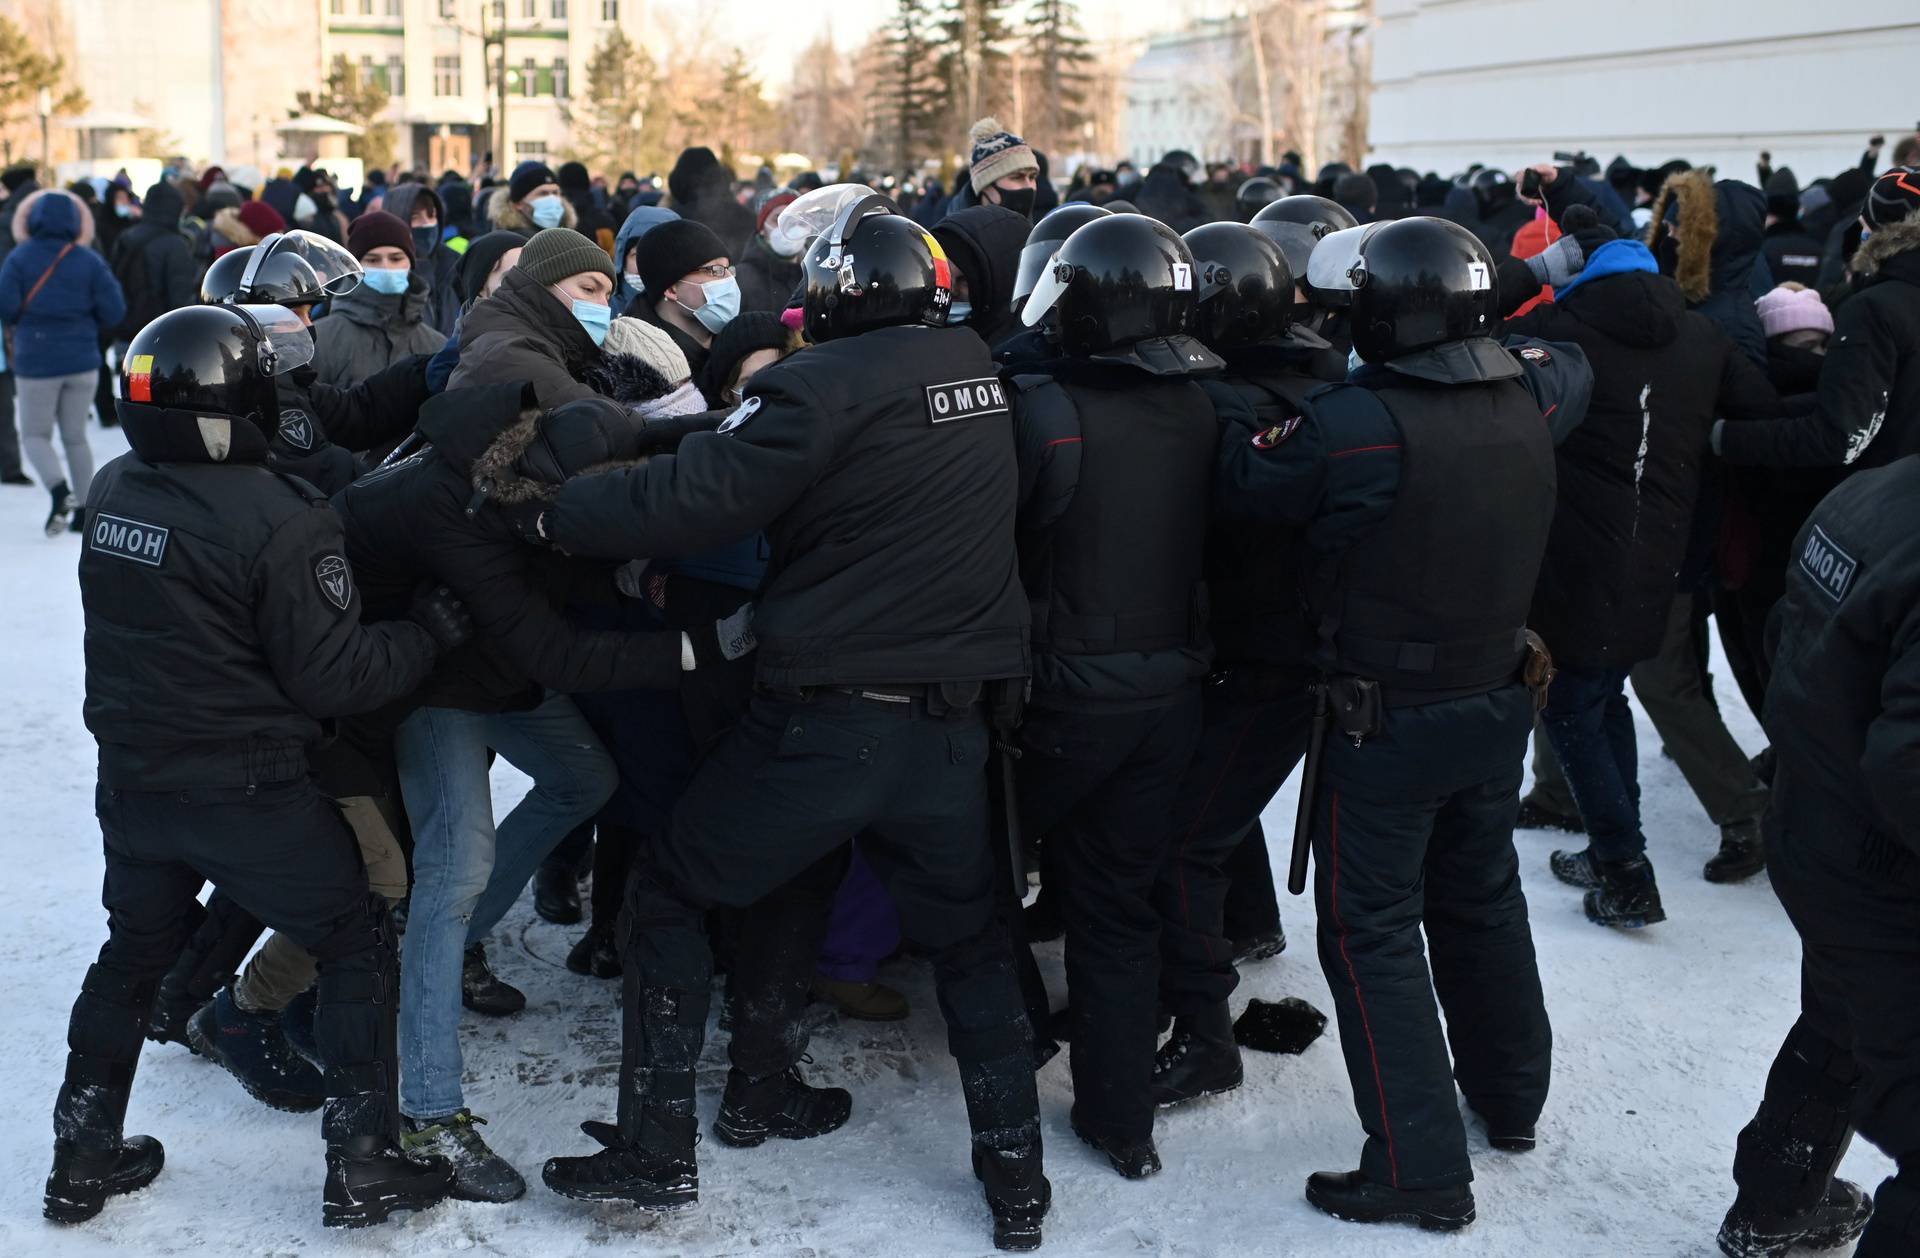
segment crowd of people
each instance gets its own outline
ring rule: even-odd
[[[485,942],[529,888],[541,918],[583,926],[567,968],[621,984],[623,1052],[612,1119],[581,1124],[599,1151],[551,1158],[540,1176],[559,1195],[671,1211],[698,1200],[696,1067],[719,990],[731,1065],[711,1132],[732,1147],[834,1132],[856,1098],[805,1078],[808,1001],[876,1021],[908,1013],[877,967],[902,950],[931,964],[997,1246],[1037,1248],[1047,1208],[1035,1076],[1068,1041],[1072,1131],[1125,1179],[1157,1173],[1156,1112],[1241,1085],[1244,1049],[1301,1052],[1327,1020],[1298,999],[1232,1009],[1238,970],[1286,947],[1262,811],[1304,761],[1289,886],[1315,886],[1318,943],[1364,1139],[1357,1170],[1312,1174],[1306,1199],[1337,1218],[1458,1230],[1476,1215],[1462,1097],[1499,1154],[1530,1152],[1548,1096],[1551,1035],[1512,838],[1516,824],[1586,836],[1550,860],[1597,925],[1639,931],[1666,919],[1641,820],[1630,685],[1721,838],[1703,877],[1738,882],[1767,869],[1803,940],[1802,1008],[1740,1141],[1721,1249],[1737,1258],[1852,1241],[1874,1258],[1920,1251],[1916,742],[1920,737],[1920,462],[1920,134],[1805,185],[1762,155],[1754,183],[1675,161],[1649,170],[1573,156],[1512,172],[1206,167],[1184,152],[1052,183],[1043,154],[985,118],[951,196],[935,179],[739,180],[704,147],[686,150],[665,182],[526,162],[500,180],[378,171],[351,197],[312,167],[242,187],[223,171],[50,190],[11,170],[0,298],[11,412],[4,479],[49,491],[48,536],[77,533],[110,933],[74,1004],[45,1213],[81,1223],[161,1171],[159,1142],[121,1129],[143,1039],[186,1044],[275,1109],[325,1112],[324,1223],[355,1227],[447,1199],[512,1202],[528,1184],[488,1143],[462,1077],[461,1017],[519,1015],[527,998],[490,969]],[[1726,729],[1706,667],[1713,632],[1773,746],[1750,761]],[[1899,1163],[1873,1197],[1832,1173],[1856,1128]],[[123,426],[131,452],[95,472],[88,415]],[[488,772],[498,757],[533,786],[496,818]],[[1047,991],[1032,946],[1064,935],[1067,992]]]

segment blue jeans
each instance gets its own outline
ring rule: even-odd
[[[1562,668],[1553,682],[1542,721],[1587,831],[1593,856],[1606,861],[1622,861],[1642,856],[1646,845],[1640,822],[1636,736],[1631,712],[1624,690],[1627,666],[1595,668]]]
[[[618,785],[615,766],[570,698],[551,694],[540,706],[525,712],[486,714],[443,708],[420,708],[401,724],[395,740],[402,792],[414,837],[414,883],[402,955],[399,1030],[402,1112],[418,1119],[438,1119],[462,1108],[462,1063],[457,1031],[462,1011],[461,976],[465,944],[483,939],[517,899],[543,858],[572,828],[598,811]],[[489,748],[534,779],[534,788],[496,827],[493,818],[487,754]]]

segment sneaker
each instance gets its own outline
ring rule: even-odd
[[[491,970],[486,956],[484,943],[472,943],[465,948],[462,973],[462,1003],[466,1008],[486,1016],[504,1016],[517,1013],[525,1008],[526,1000],[524,993],[498,978]]]
[[[858,982],[838,980],[817,973],[812,982],[812,993],[815,999],[832,1004],[842,1016],[863,1021],[896,1021],[906,1018],[910,1010],[906,997],[894,988],[875,982]]]
[[[603,979],[622,977],[623,967],[612,929],[596,921],[569,952],[565,962],[566,968],[573,973]]]
[[[74,508],[71,495],[66,484],[61,482],[50,489],[51,509],[44,526],[45,535],[50,538],[57,537],[66,531]]]
[[[303,1113],[319,1109],[326,1099],[326,1088],[320,1072],[289,1043],[277,1013],[253,1013],[240,1009],[233,999],[231,988],[224,988],[186,1024],[186,1038],[196,1052],[224,1067],[252,1097],[269,1107],[286,1112]]]
[[[770,1138],[797,1140],[825,1135],[843,1126],[851,1114],[851,1095],[846,1089],[815,1087],[804,1082],[796,1066],[762,1080],[750,1080],[740,1069],[730,1069],[719,1113],[713,1126],[714,1134],[725,1144],[738,1148],[755,1147]]]
[[[42,1214],[54,1222],[72,1224],[87,1221],[99,1213],[109,1197],[135,1192],[150,1184],[164,1166],[164,1151],[160,1143],[150,1136],[138,1135],[122,1139],[116,1146],[102,1150],[84,1149],[71,1140],[56,1139],[53,1167],[46,1182]]]
[[[416,1159],[406,1156],[385,1137],[359,1137],[327,1148],[322,1222],[325,1227],[362,1227],[380,1223],[396,1212],[428,1208],[450,1195],[454,1169],[441,1159]]]
[[[1600,877],[1594,867],[1594,859],[1590,849],[1553,851],[1550,856],[1550,870],[1557,879],[1568,885],[1581,888],[1593,888],[1600,885]]]
[[[1468,1185],[1412,1190],[1403,1190],[1370,1181],[1358,1170],[1344,1173],[1316,1172],[1308,1178],[1305,1193],[1307,1201],[1318,1209],[1344,1221],[1366,1223],[1395,1222],[1412,1223],[1427,1231],[1457,1231],[1471,1224],[1476,1217],[1474,1201]]]
[[[1628,929],[1637,929],[1666,920],[1650,861],[1642,857],[1628,861],[1616,862],[1594,860],[1593,866],[1600,879],[1600,885],[1586,893],[1584,906],[1587,917],[1596,924]]]
[[[1729,1258],[1780,1258],[1796,1246],[1817,1249],[1832,1249],[1853,1241],[1866,1229],[1875,1208],[1871,1197],[1852,1182],[1837,1179],[1831,1180],[1823,1200],[1807,1210],[1782,1217],[1740,1195],[1728,1213],[1716,1238],[1720,1249]]]
[[[1766,868],[1766,855],[1758,818],[1722,826],[1720,850],[1704,864],[1703,875],[1707,881],[1722,884],[1743,881]]]
[[[430,1121],[405,1118],[399,1146],[406,1157],[418,1162],[445,1161],[453,1173],[446,1194],[456,1200],[502,1203],[518,1199],[527,1191],[524,1179],[510,1164],[491,1150],[475,1127],[486,1122],[463,1108],[448,1116]]]
[[[591,1133],[607,1147],[590,1156],[549,1158],[541,1174],[546,1185],[557,1194],[576,1200],[625,1202],[646,1211],[661,1212],[690,1208],[698,1202],[698,1168],[694,1150],[697,1140],[696,1119],[690,1116],[646,1119],[659,1130],[632,1143],[622,1142],[617,1133]]]
[[[1567,814],[1552,810],[1529,800],[1522,800],[1514,825],[1516,829],[1555,830],[1578,834],[1586,833],[1585,823],[1578,814]]]

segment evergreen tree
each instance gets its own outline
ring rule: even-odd
[[[314,113],[352,123],[362,128],[362,133],[348,140],[349,155],[362,160],[368,170],[385,169],[393,160],[395,137],[393,124],[381,118],[391,99],[388,90],[370,77],[363,82],[356,68],[342,55],[334,57],[325,86],[318,92],[305,91],[297,94],[294,115]]]
[[[1059,153],[1077,147],[1079,134],[1090,117],[1087,97],[1093,58],[1088,41],[1080,27],[1076,0],[1033,0],[1026,14],[1025,42],[1030,57],[1035,91],[1030,94],[1035,103],[1028,108],[1030,141],[1043,149]]]
[[[651,57],[616,26],[608,33],[586,63],[586,89],[566,106],[573,139],[570,155],[597,169],[641,171],[656,163],[664,144],[665,117],[656,118],[650,106],[657,87],[657,74]]]
[[[932,49],[938,32],[932,0],[897,0],[896,11],[886,30],[886,77],[879,94],[885,112],[884,132],[895,168],[904,171],[933,149],[942,126],[941,109],[943,91]]]
[[[945,128],[950,140],[957,142],[974,122],[989,115],[1004,115],[1011,98],[1011,0],[942,0],[935,29],[943,50],[935,65],[946,105]]]
[[[762,85],[753,71],[744,50],[736,46],[722,66],[713,96],[703,103],[710,141],[719,151],[723,165],[731,166],[735,154],[764,148],[762,141],[771,137],[772,111],[764,97]]]

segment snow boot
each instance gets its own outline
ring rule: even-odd
[[[577,924],[584,919],[578,879],[571,862],[550,857],[538,867],[534,879],[534,905],[537,916],[548,922],[563,925]]]
[[[1854,1240],[1866,1229],[1875,1208],[1872,1199],[1855,1184],[1837,1178],[1831,1181],[1822,1200],[1808,1209],[1782,1216],[1740,1194],[1716,1236],[1720,1250],[1730,1258],[1780,1258],[1796,1246],[1819,1250],[1836,1248]]]
[[[1358,1170],[1350,1172],[1316,1172],[1309,1177],[1305,1191],[1307,1201],[1321,1211],[1344,1221],[1366,1223],[1395,1222],[1412,1223],[1427,1231],[1455,1231],[1470,1225],[1476,1217],[1473,1197],[1467,1184],[1407,1191],[1372,1182]]]
[[[1594,866],[1594,858],[1590,849],[1574,850],[1555,850],[1550,855],[1550,870],[1558,880],[1568,885],[1585,889],[1591,889],[1600,885],[1600,877]]]
[[[1637,929],[1666,920],[1666,915],[1662,906],[1651,863],[1644,856],[1625,861],[1615,862],[1594,859],[1592,864],[1601,884],[1585,894],[1584,906],[1587,917],[1596,924],[1628,929]]]
[[[517,1013],[524,1009],[526,1002],[525,994],[499,978],[490,970],[483,943],[471,943],[465,949],[462,972],[462,1002],[465,1007],[486,1016],[504,1016]]]
[[[444,1159],[430,1158],[417,1160],[404,1155],[389,1138],[363,1135],[328,1144],[322,1220],[325,1227],[362,1227],[380,1223],[396,1212],[429,1208],[450,1195],[455,1170]]]
[[[1151,1137],[1140,1140],[1125,1140],[1093,1133],[1083,1129],[1078,1119],[1076,1110],[1070,1110],[1070,1125],[1075,1134],[1087,1145],[1106,1155],[1114,1170],[1124,1178],[1134,1180],[1147,1178],[1162,1170],[1162,1164]]]
[[[722,1143],[738,1148],[755,1147],[770,1138],[795,1140],[808,1139],[830,1133],[845,1124],[851,1112],[851,1093],[841,1088],[816,1088],[804,1082],[796,1066],[761,1080],[752,1080],[737,1068],[729,1070],[727,1084],[713,1130]]]
[[[1283,929],[1276,925],[1272,931],[1259,933],[1245,938],[1230,941],[1233,964],[1238,967],[1274,957],[1284,952],[1287,943]]]
[[[698,1175],[696,1155],[697,1119],[694,1115],[677,1116],[650,1109],[642,1111],[637,1134],[630,1140],[611,1132],[614,1142],[591,1156],[550,1158],[541,1172],[544,1181],[553,1192],[577,1200],[626,1202],[648,1211],[671,1211],[693,1207],[698,1201]],[[598,1131],[590,1133],[605,1143],[609,1133]]]
[[[997,1250],[1023,1252],[1038,1249],[1042,1242],[1042,1221],[1050,1206],[1051,1186],[1043,1174],[1041,1146],[1037,1139],[1031,1146],[1013,1150],[998,1150],[975,1145],[972,1154],[973,1172],[983,1187],[994,1221],[993,1239]]]
[[[62,482],[50,488],[51,509],[44,526],[45,535],[49,538],[57,537],[67,530],[74,508],[70,491],[66,483]]]
[[[1243,1067],[1234,1034],[1230,1006],[1223,1001],[1195,1017],[1176,1019],[1172,1035],[1156,1052],[1151,1087],[1153,1105],[1162,1108],[1236,1089],[1243,1083]]]
[[[1732,883],[1742,881],[1765,869],[1766,855],[1758,818],[1722,826],[1720,850],[1704,864],[1703,875],[1707,881],[1714,883]]]
[[[325,1062],[319,1051],[314,1029],[314,1021],[317,1008],[317,990],[311,987],[292,1000],[280,1013],[281,1026],[288,1042],[295,1050],[318,1068],[324,1070]]]
[[[452,1168],[453,1177],[446,1194],[456,1200],[498,1203],[514,1201],[525,1194],[526,1182],[510,1163],[492,1151],[474,1126],[486,1122],[463,1108],[444,1118],[428,1121],[405,1118],[399,1144],[404,1155],[417,1160],[442,1160]]]
[[[573,947],[565,960],[566,968],[573,973],[603,979],[620,977],[623,973],[623,966],[611,926],[596,921]]]
[[[117,1140],[101,1148],[66,1139],[56,1139],[53,1166],[46,1183],[43,1209],[44,1217],[55,1222],[71,1224],[87,1221],[99,1213],[109,1197],[133,1193],[147,1186],[160,1172],[165,1161],[162,1144],[150,1136],[138,1135]]]
[[[237,1007],[230,988],[223,988],[189,1021],[185,1035],[196,1052],[227,1069],[250,1095],[269,1107],[286,1112],[303,1113],[319,1109],[326,1099],[326,1087],[319,1071],[288,1042],[278,1014],[248,1012]]]
[[[1522,800],[1515,821],[1515,829],[1554,830],[1583,835],[1587,831],[1583,819],[1576,813],[1570,815],[1551,810],[1530,800]]]

